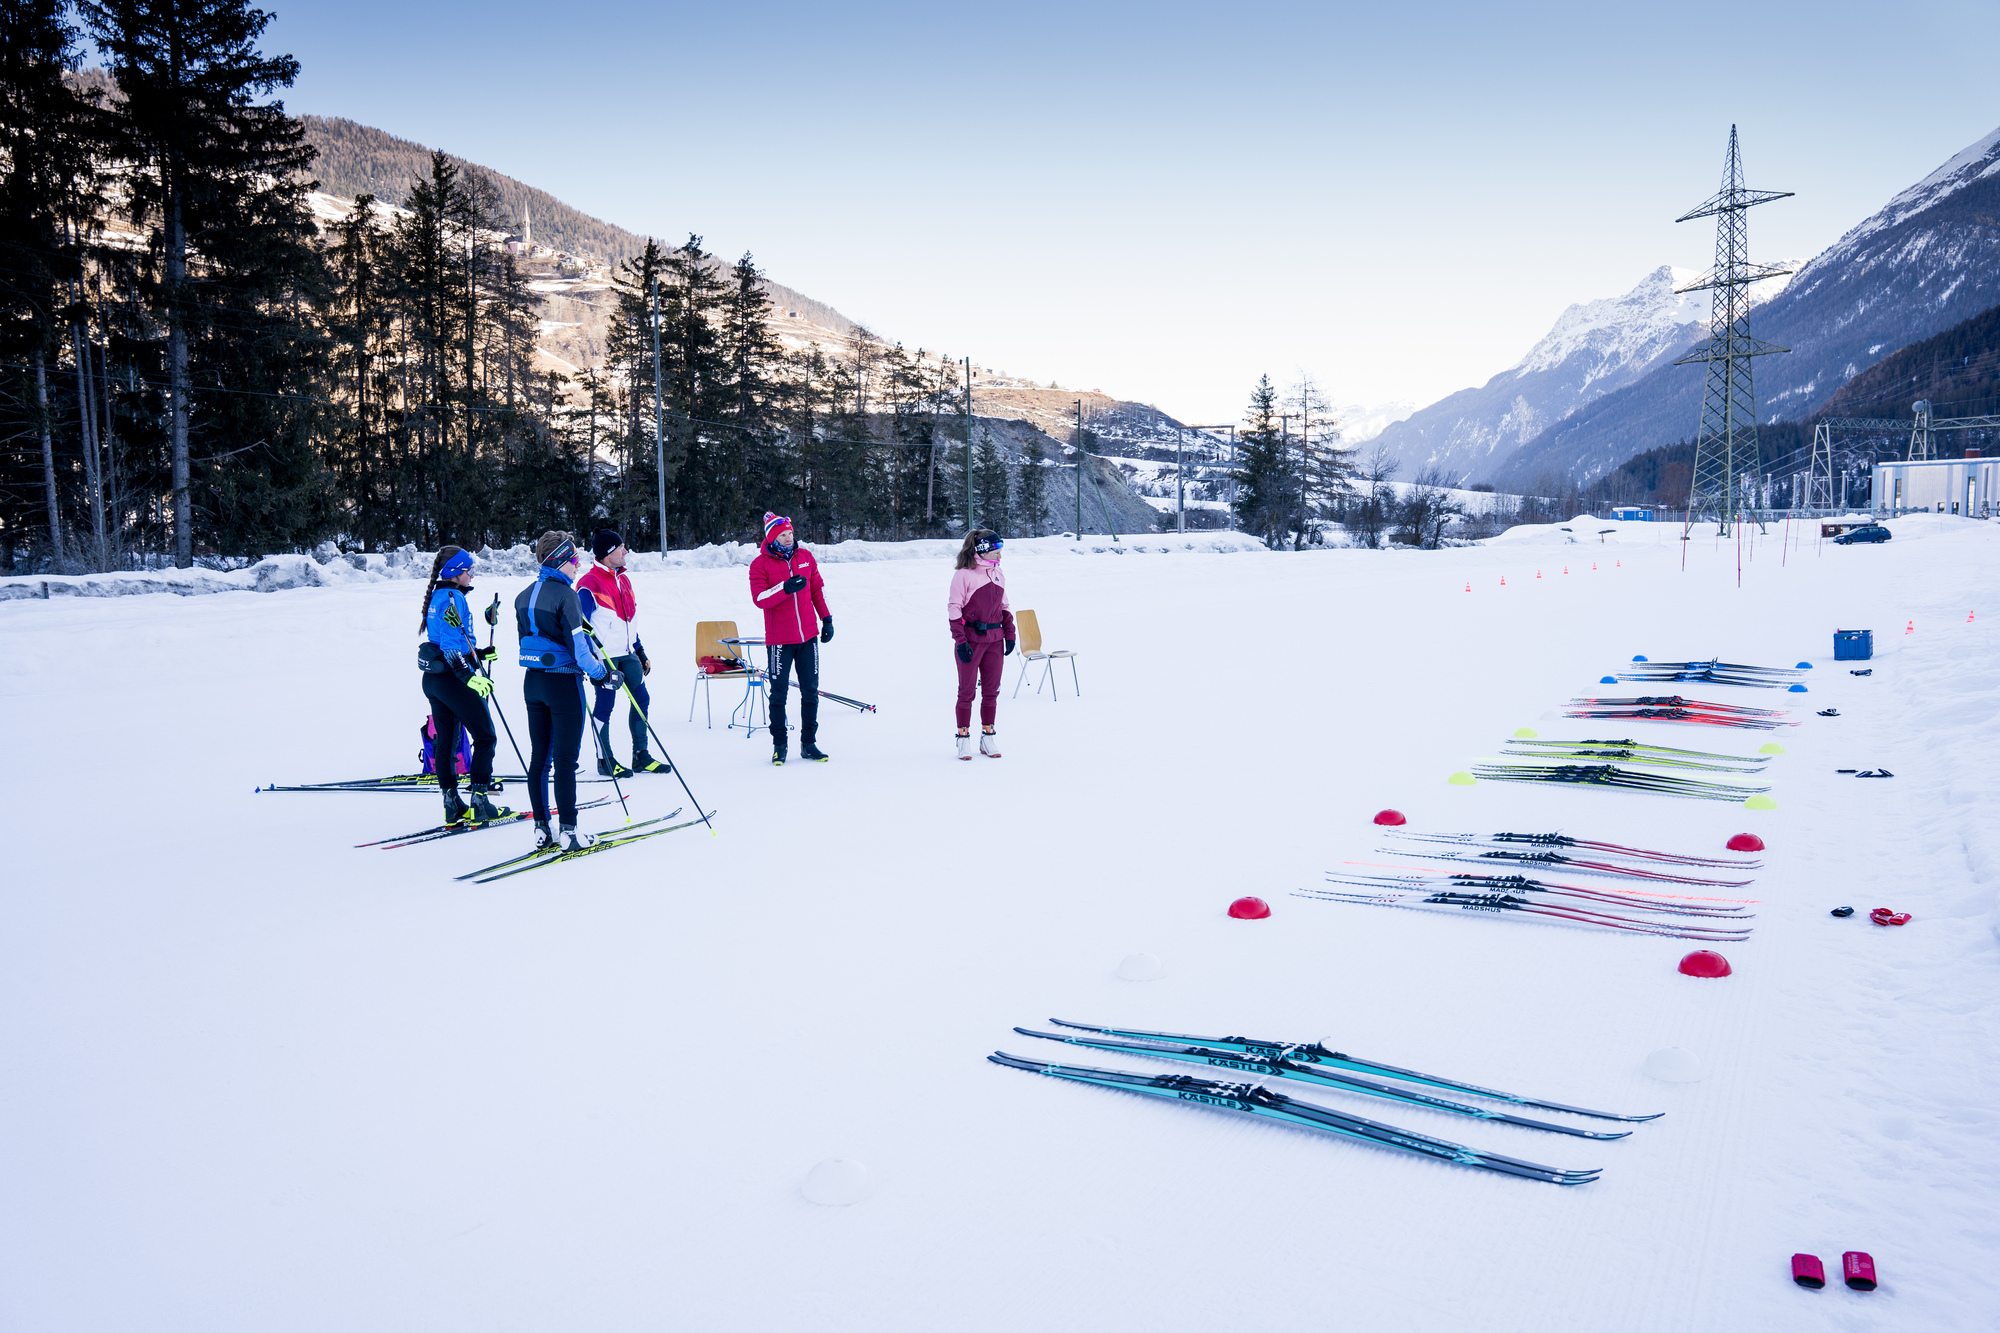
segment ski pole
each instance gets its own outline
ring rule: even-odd
[[[718,835],[698,799],[694,797],[684,778],[680,767],[651,726],[650,721],[626,683],[621,679],[621,685],[632,709],[641,719],[648,733],[659,747],[678,781],[701,817],[701,821],[710,828],[711,837]],[[593,627],[587,621],[583,627],[603,656],[603,646]]]
[[[842,696],[828,691],[819,690],[819,697],[865,712],[877,712],[876,706]]]
[[[592,736],[593,750],[602,762],[611,758],[604,750],[592,717],[588,697],[583,685],[583,676],[579,670],[579,698],[584,710],[584,725]],[[615,760],[608,765],[611,770],[611,780],[625,814],[626,823],[630,824],[630,816],[621,787],[615,773]],[[612,669],[606,661],[607,669]]]
[[[528,773],[528,767],[496,698],[489,698],[495,713],[500,719],[510,742],[510,747],[514,748],[525,779]],[[484,613],[489,625],[489,650],[492,650],[497,630],[498,610],[500,603],[500,595],[495,593],[493,602]],[[492,657],[488,656],[483,672],[489,681],[493,680],[492,669]]]

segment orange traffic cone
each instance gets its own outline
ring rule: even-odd
[[[1465,586],[1465,590],[1468,594],[1471,590],[1471,586],[1468,580]]]
[[[1566,565],[1561,572],[1565,575],[1569,572]]]
[[[1506,581],[1504,575],[1500,577],[1499,582],[1500,586],[1506,586]]]
[[[1906,628],[1906,635],[1914,634],[1914,623],[1911,619]]]
[[[1538,569],[1535,576],[1538,580],[1542,578],[1542,572]]]
[[[1593,572],[1597,571],[1598,568],[1595,562],[1593,562],[1592,567]]]
[[[1969,610],[1966,624],[1974,623],[1975,616],[1974,612],[1970,611]]]

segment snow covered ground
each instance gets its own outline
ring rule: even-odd
[[[412,659],[419,589],[398,580],[237,596],[62,597],[0,603],[11,869],[0,892],[0,1325],[10,1330],[1052,1330],[1261,1328],[1371,1330],[1975,1329],[2000,1310],[1995,971],[2000,527],[1918,515],[1885,546],[1837,548],[1801,531],[1736,548],[1646,524],[1585,544],[1520,540],[1445,552],[1229,553],[1009,547],[1012,600],[1079,657],[1083,696],[1002,698],[1003,760],[952,761],[943,558],[829,564],[826,687],[881,705],[875,716],[825,710],[826,765],[768,766],[764,741],[686,721],[693,621],[752,617],[740,567],[662,569],[637,576],[662,734],[719,823],[479,888],[450,878],[525,844],[514,829],[388,852],[351,846],[435,822],[430,796],[253,794],[256,784],[408,772],[422,703]],[[1012,1033],[1048,1019],[1331,1043],[1367,1057],[1570,1103],[1667,1114],[1619,1143],[1592,1143],[1285,1085],[1303,1099],[1529,1160],[1605,1171],[1576,1190],[1514,1180],[1208,1110],[1058,1083],[987,1064],[992,1049],[1057,1060],[1070,1051]],[[1677,975],[1684,942],[1487,917],[1438,918],[1292,897],[1346,859],[1382,860],[1370,815],[1388,805],[1425,831],[1551,831],[1707,854],[1746,828],[1769,840],[1756,931],[1722,981]],[[1633,656],[1814,664],[1807,696],[1707,687],[1697,697],[1796,709],[1772,770],[1778,809],[1447,780],[1519,728],[1750,753],[1768,734],[1561,722],[1557,707]],[[1872,1294],[1793,1287],[1788,1255],[1872,1251],[1884,1284]],[[807,1203],[800,1182],[832,1157],[865,1162],[876,1190],[851,1208]],[[1830,660],[1835,628],[1873,628],[1880,651],[1864,679]],[[1694,1052],[1706,1079],[1659,1083],[1641,1065],[1666,1045]],[[683,802],[672,777],[629,782],[636,818]],[[1162,980],[1118,980],[1119,959],[1143,950],[1164,960]],[[499,698],[520,735],[519,677],[503,654]],[[1162,1074],[1182,1067],[1076,1052],[1072,1061]],[[1273,903],[1262,922],[1224,915],[1243,892]],[[1877,905],[1915,913],[1902,929],[1868,923]]]

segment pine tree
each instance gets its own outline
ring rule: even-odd
[[[1004,535],[1013,529],[1014,525],[1008,464],[999,446],[994,443],[989,430],[981,428],[979,441],[974,450],[975,483],[979,512],[977,525]]]
[[[80,9],[121,93],[112,121],[114,151],[134,168],[125,178],[132,221],[147,229],[157,264],[142,292],[166,334],[167,432],[171,456],[174,560],[182,568],[192,563],[194,528],[189,445],[191,429],[199,429],[210,457],[261,447],[258,497],[235,494],[241,487],[224,486],[216,502],[247,523],[241,504],[280,498],[309,505],[316,480],[298,454],[303,414],[292,407],[259,409],[212,394],[201,406],[201,426],[192,428],[196,382],[265,393],[298,389],[292,317],[317,259],[302,175],[314,153],[281,102],[253,100],[292,83],[299,68],[292,56],[265,56],[256,45],[271,16],[241,0],[84,0]],[[296,503],[282,526],[310,524]],[[235,478],[251,473],[246,464],[229,470]]]
[[[7,362],[5,408],[13,436],[34,438],[40,448],[40,475],[9,465],[5,472],[10,556],[13,531],[22,519],[39,510],[54,568],[63,569],[69,557],[61,511],[66,466],[59,468],[56,452],[61,385],[55,369],[66,324],[79,354],[84,350],[76,333],[80,279],[102,199],[102,181],[93,158],[104,128],[95,103],[72,89],[63,76],[74,62],[76,34],[62,0],[11,0],[0,8],[0,218],[0,355]],[[102,490],[92,485],[89,496],[97,525],[93,564],[103,567]],[[92,441],[84,439],[83,458],[94,475]],[[80,392],[77,401],[80,433],[88,399]],[[13,500],[39,493],[40,505]]]
[[[1279,420],[1276,391],[1265,374],[1255,386],[1246,416],[1248,424],[1238,437],[1235,513],[1241,526],[1274,546],[1290,531],[1304,524],[1300,482]]]
[[[1049,525],[1046,455],[1040,441],[1040,434],[1031,435],[1025,449],[1016,494],[1016,522],[1025,536],[1040,536]]]

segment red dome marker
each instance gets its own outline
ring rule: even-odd
[[[1732,975],[1732,969],[1727,960],[1719,953],[1708,950],[1697,950],[1689,953],[1680,960],[1678,970],[1682,974],[1700,978],[1718,978]]]
[[[1232,902],[1228,910],[1228,916],[1237,919],[1251,920],[1268,918],[1271,914],[1270,906],[1262,899],[1254,896],[1243,896]]]
[[[1726,845],[1729,850],[1741,852],[1755,852],[1765,850],[1766,845],[1760,836],[1750,833],[1739,833],[1729,839]]]
[[[1400,826],[1407,823],[1406,817],[1399,811],[1392,809],[1385,809],[1378,812],[1373,819],[1373,824],[1387,826]]]

